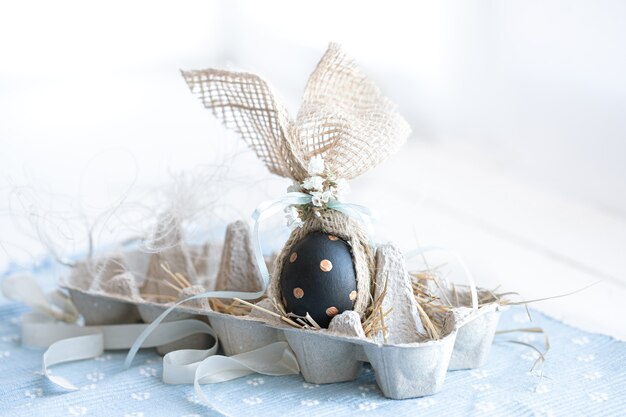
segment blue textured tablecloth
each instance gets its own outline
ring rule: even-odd
[[[166,385],[161,382],[161,357],[151,349],[141,351],[130,369],[122,369],[125,352],[111,351],[96,359],[57,366],[52,372],[63,374],[82,389],[69,393],[56,388],[40,375],[42,349],[21,348],[19,338],[19,318],[28,308],[3,300],[0,304],[0,415],[15,416],[166,416],[211,416],[222,415],[275,416],[339,416],[352,415],[425,416],[456,415],[487,416],[626,416],[626,344],[606,336],[584,332],[533,311],[533,322],[529,323],[526,313],[521,309],[514,308],[504,313],[500,323],[500,330],[540,325],[549,335],[551,346],[544,368],[545,377],[541,379],[528,371],[538,355],[526,346],[506,342],[513,339],[542,346],[542,335],[514,333],[497,336],[487,365],[475,370],[448,372],[443,390],[434,396],[398,401],[384,398],[376,385],[372,370],[368,365],[357,381],[326,385],[307,384],[300,376],[274,377],[255,375],[224,383],[204,386],[205,391],[215,406],[215,410],[200,403],[191,385]],[[45,286],[52,287],[57,276],[52,266],[46,264],[34,271]]]

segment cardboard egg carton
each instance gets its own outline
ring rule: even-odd
[[[379,386],[385,397],[397,399],[411,398],[434,394],[442,388],[447,370],[477,368],[486,361],[495,332],[500,308],[496,303],[485,305],[475,312],[463,307],[447,312],[439,340],[425,340],[424,331],[402,254],[391,243],[377,247],[374,300],[387,288],[381,304],[386,330],[375,330],[366,337],[359,315],[352,311],[346,311],[334,317],[328,328],[318,330],[295,328],[260,309],[252,309],[248,315],[237,316],[214,311],[206,298],[183,303],[167,317],[167,321],[194,318],[206,321],[213,327],[225,355],[233,355],[254,350],[276,341],[287,341],[296,356],[304,379],[310,383],[322,384],[354,380],[358,377],[365,362],[370,362]],[[261,278],[253,258],[248,227],[242,221],[229,225],[224,245],[208,244],[201,247],[187,247],[181,244],[167,253],[151,254],[136,250],[128,250],[99,259],[86,260],[75,267],[60,283],[68,292],[88,325],[139,322],[151,322],[175,301],[209,290],[235,290],[254,291],[261,287]],[[165,261],[170,269],[175,262],[194,270],[186,275],[187,285],[177,291],[161,275]],[[160,353],[183,348],[202,348],[208,341],[205,335],[194,335],[159,348]],[[254,301],[266,310],[276,311],[269,298]]]

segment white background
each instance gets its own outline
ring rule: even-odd
[[[206,228],[248,215],[260,201],[282,194],[286,181],[270,176],[236,136],[223,130],[190,94],[178,71],[215,66],[258,72],[279,90],[294,113],[307,77],[330,40],[339,42],[398,105],[414,131],[400,155],[354,182],[351,200],[368,204],[380,212],[379,235],[407,249],[419,244],[442,244],[463,254],[483,285],[501,285],[531,298],[561,294],[600,280],[600,284],[580,294],[536,305],[552,314],[590,329],[626,337],[619,319],[626,309],[626,196],[626,3],[619,1],[503,1],[386,2],[189,1],[167,2],[4,2],[0,7],[0,265],[33,263],[53,248],[60,257],[87,250],[86,225],[95,224],[97,245],[137,231],[147,212],[158,212],[161,200],[154,198],[154,187],[162,189],[177,172],[200,170],[202,165],[220,165],[220,184],[194,190],[194,198],[219,205],[214,217],[197,219]]]

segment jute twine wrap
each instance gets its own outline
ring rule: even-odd
[[[273,272],[273,278],[270,284],[270,294],[277,295],[276,300],[281,299],[282,295],[280,290],[279,279],[286,260],[289,256],[294,245],[311,232],[321,231],[338,237],[350,243],[357,277],[357,297],[353,309],[360,314],[365,312],[371,300],[370,289],[375,271],[374,249],[368,244],[368,236],[361,224],[343,213],[331,210],[323,211],[320,217],[311,215],[306,218],[303,227],[295,229],[291,234],[283,249],[275,260]]]
[[[301,182],[308,176],[307,169],[308,162],[313,156],[322,155],[327,169],[340,178],[349,179],[354,178],[384,161],[403,144],[410,131],[407,123],[396,111],[395,105],[386,99],[369,79],[361,73],[353,61],[344,55],[337,44],[331,44],[310,77],[305,90],[300,110],[294,122],[266,82],[254,74],[211,69],[181,72],[192,92],[198,95],[204,105],[229,128],[239,133],[272,173]],[[312,215],[305,219],[304,227],[294,230],[275,263],[270,290],[277,300],[281,299],[278,281],[284,260],[294,244],[310,232],[321,231],[335,235],[349,242],[352,246],[357,277],[358,294],[354,309],[362,315],[370,302],[370,285],[374,272],[374,257],[363,225],[339,212],[326,209],[319,218]]]

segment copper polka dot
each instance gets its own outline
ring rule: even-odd
[[[357,296],[357,292],[355,291],[351,291],[349,295],[349,299],[353,301],[356,300]]]
[[[329,240],[333,241],[337,241],[338,239],[339,238],[333,235],[330,235],[328,236]]]
[[[325,259],[320,262],[320,269],[324,272],[329,272],[331,269],[332,271],[333,266],[330,260]]]
[[[296,252],[293,252],[290,256],[289,260],[290,260],[291,263],[295,262],[298,256]]]
[[[338,314],[338,310],[336,307],[332,306],[326,309],[326,315],[330,317],[333,317]]]
[[[294,287],[293,293],[294,297],[298,299],[302,298],[304,296],[304,292],[301,288],[297,287],[295,289]]]

